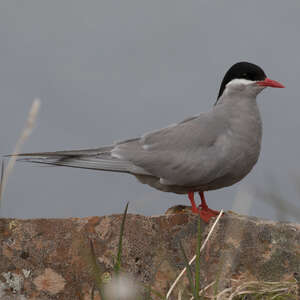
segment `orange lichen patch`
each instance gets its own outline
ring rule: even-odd
[[[98,291],[96,290],[94,291],[94,295],[93,299],[96,300],[101,300],[101,298]],[[86,294],[84,296],[84,300],[90,300],[91,298],[91,293]]]
[[[4,229],[0,227],[0,235],[4,237],[2,238],[6,238],[10,236],[11,235],[11,231],[7,230]]]
[[[88,283],[84,283],[80,285],[80,297],[77,298],[79,299],[86,300],[90,300],[92,299],[97,300],[101,300],[101,298],[97,289],[94,286],[94,291],[93,288]],[[93,299],[92,297],[93,294]]]
[[[96,217],[91,217],[88,219],[88,223],[85,226],[86,231],[90,233],[94,233],[95,231],[95,226],[99,223],[100,219],[101,218],[94,216]]]
[[[36,239],[34,242],[34,244],[36,248],[36,249],[41,250],[45,247],[45,242],[41,239]]]
[[[73,224],[76,224],[76,229],[74,229],[78,232],[81,232],[83,227],[88,223],[89,218],[85,217],[86,218],[70,218],[71,221],[75,223]]]
[[[100,217],[96,216],[92,217],[90,217],[88,221],[88,225],[89,224],[94,226],[98,224],[100,220]]]
[[[172,215],[167,215],[163,218],[160,218],[158,219],[161,230],[169,230],[175,226],[178,225],[183,225],[189,222],[189,215],[183,214],[174,214]]]
[[[156,272],[155,277],[154,283],[153,285],[153,289],[161,291],[165,291],[168,289],[169,285],[169,279],[172,278],[176,278],[176,273],[170,264],[166,261],[164,261],[160,266],[158,271]]]
[[[66,283],[64,278],[62,276],[51,269],[50,268],[46,268],[44,273],[41,275],[35,278],[33,282],[36,286],[38,290],[45,291],[46,291],[53,295],[58,293],[63,290]]]
[[[59,259],[63,259],[66,260],[63,258],[68,257],[68,255],[70,252],[70,247],[66,247],[65,245],[60,245],[57,249],[56,254],[57,252],[57,257],[61,258]],[[68,244],[69,245],[72,243]]]
[[[12,258],[13,256],[13,251],[9,246],[4,244],[2,248],[2,251],[3,255],[7,257],[8,258]]]

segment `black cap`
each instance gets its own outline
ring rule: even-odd
[[[261,81],[265,79],[266,75],[262,69],[258,66],[254,64],[247,62],[240,62],[235,64],[227,71],[227,72],[224,77],[221,84],[218,96],[218,100],[219,99],[225,89],[226,85],[231,81],[235,79],[245,79],[255,81]]]

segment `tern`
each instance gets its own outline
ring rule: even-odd
[[[257,95],[267,87],[284,88],[283,84],[268,78],[262,68],[249,62],[238,62],[227,71],[221,83],[218,96],[214,106],[208,112],[204,112],[162,129],[144,134],[140,137],[117,142],[112,145],[91,149],[49,152],[27,153],[18,154],[22,159],[30,162],[96,170],[127,173],[134,175],[139,181],[161,191],[182,194],[187,194],[192,206],[192,212],[200,215],[201,219],[207,222],[219,212],[208,207],[204,196],[204,192],[230,186],[242,180],[252,169],[258,160],[261,148],[262,130],[261,118],[256,99]],[[194,192],[200,193],[201,203],[198,207],[194,199]]]

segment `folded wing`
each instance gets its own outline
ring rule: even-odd
[[[162,184],[187,185],[189,186],[198,185],[200,181],[209,182],[222,174],[222,168],[220,168],[220,163],[224,154],[220,148],[220,138],[225,135],[228,129],[228,124],[227,119],[220,110],[215,107],[214,111],[204,113],[175,125],[153,132],[146,134],[139,139],[126,143],[122,143],[116,146],[112,151],[113,155],[122,159],[127,160],[140,167],[154,176],[160,178]]]
[[[157,131],[146,134],[139,138],[123,141],[110,146],[92,149],[64,151],[51,152],[29,153],[19,154],[19,160],[28,161],[33,163],[37,163],[80,168],[127,173],[152,176],[159,178],[162,184],[187,185],[199,184],[199,181],[208,182],[216,176],[221,176],[220,170],[216,173],[218,167],[220,150],[216,145],[218,140],[227,129],[227,118],[218,112],[217,106],[214,110],[186,120],[182,122]]]

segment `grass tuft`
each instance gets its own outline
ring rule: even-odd
[[[118,275],[120,271],[121,267],[122,251],[122,243],[124,231],[125,226],[125,222],[127,214],[128,208],[129,203],[127,203],[124,211],[122,221],[120,230],[120,234],[118,246],[117,258],[114,266],[114,270],[116,275]]]
[[[297,291],[297,283],[294,281],[272,282],[254,281],[240,283],[236,280],[232,279],[232,287],[225,289],[215,297],[209,299],[216,299],[241,300],[245,299],[266,300],[298,300]]]
[[[180,240],[179,242],[180,250],[181,250],[182,256],[184,260],[187,272],[187,275],[189,282],[190,287],[192,291],[193,297],[197,300],[199,300],[199,298],[196,291],[194,282],[193,277],[193,275],[191,267],[188,260],[182,244]]]
[[[221,210],[218,216],[212,226],[209,232],[200,249],[200,252],[202,252],[211,236],[214,231],[215,228],[220,219],[223,214],[223,210]],[[169,298],[172,292],[176,285],[184,274],[187,269],[186,267],[185,267],[174,281],[167,293],[166,295],[166,299],[170,299]],[[194,257],[189,261],[189,265],[191,265],[194,261],[196,259],[196,255],[194,255]]]
[[[216,274],[216,280],[211,283],[201,290],[200,287],[200,255],[213,232],[223,212],[222,210],[215,222],[212,226],[207,237],[201,247],[202,237],[200,219],[197,223],[197,240],[196,253],[192,260],[188,261],[183,245],[179,241],[179,246],[185,263],[185,267],[181,274],[177,277],[166,296],[163,296],[152,288],[152,283],[144,286],[144,296],[135,297],[131,300],[149,300],[158,299],[167,300],[175,286],[186,270],[189,282],[189,286],[184,289],[178,291],[178,295],[174,295],[172,299],[183,300],[187,299],[190,300],[254,300],[298,300],[298,284],[296,279],[290,281],[278,282],[273,282],[253,281],[243,282],[232,279],[230,286],[222,291],[218,292],[218,285],[220,274]],[[91,250],[90,253],[90,264],[95,284],[91,294],[91,299],[94,299],[94,290],[96,287],[99,292],[101,299],[105,300],[103,292],[104,278],[105,274],[98,265],[92,241],[90,241]],[[124,211],[120,230],[120,234],[117,253],[113,276],[118,276],[121,270],[122,246],[126,216],[127,216],[128,204],[127,204]],[[191,264],[195,261],[195,271],[193,275]]]
[[[95,286],[99,292],[100,295],[102,300],[105,300],[103,292],[103,283],[102,279],[103,271],[99,265],[97,261],[97,258],[95,252],[94,246],[92,240],[90,240],[90,255],[86,256],[86,257],[88,260],[91,272],[91,273],[93,276],[94,281],[94,285],[92,291],[91,297],[94,298],[94,292]]]

